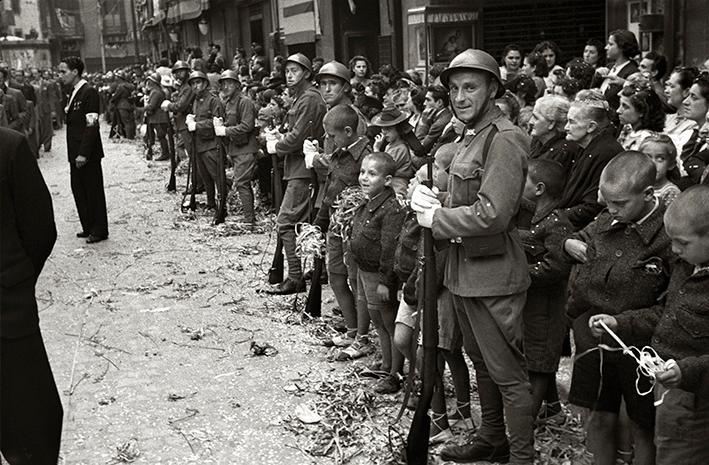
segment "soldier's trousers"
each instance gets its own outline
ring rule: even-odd
[[[291,179],[288,180],[276,222],[279,235],[282,241],[284,250],[288,264],[288,274],[289,278],[297,280],[301,279],[303,275],[302,270],[301,263],[295,252],[296,247],[295,240],[295,224],[309,221],[309,213],[310,179]]]
[[[221,155],[217,147],[203,152],[198,152],[196,156],[197,168],[202,179],[207,197],[207,204],[208,208],[216,208],[215,195],[215,185],[217,185],[219,181],[219,170],[218,157]]]
[[[254,154],[249,153],[245,153],[231,156],[233,167],[233,184],[232,189],[237,191],[243,210],[243,214],[246,222],[252,223],[255,221],[254,202],[254,196],[251,183],[256,165]]]
[[[129,139],[134,139],[136,134],[136,128],[134,111],[127,109],[119,109],[118,111],[125,133],[125,137]]]
[[[161,157],[168,157],[170,152],[167,140],[167,123],[148,123],[147,126],[146,139],[146,143],[149,155],[152,156],[153,152],[153,144],[154,146],[156,135],[159,142],[161,150]]]

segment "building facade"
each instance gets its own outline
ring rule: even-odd
[[[34,66],[39,67],[51,66],[51,56],[49,42],[42,27],[40,7],[39,0],[0,0],[0,60],[14,68],[22,68]]]

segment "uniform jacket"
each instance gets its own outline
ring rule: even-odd
[[[611,128],[606,128],[593,139],[589,143],[587,147],[581,150],[571,167],[565,188],[559,203],[559,207],[564,210],[564,213],[576,229],[581,229],[591,222],[596,215],[603,209],[597,202],[599,182],[602,171],[610,160],[623,150],[622,146],[618,143]]]
[[[217,148],[217,140],[213,126],[213,117],[224,117],[224,108],[219,98],[211,94],[208,90],[204,90],[200,95],[196,95],[193,104],[192,112],[195,116],[196,125],[195,138],[196,153],[200,153]]]
[[[99,114],[99,95],[96,89],[86,82],[76,93],[66,114],[68,158],[69,162],[73,163],[77,156],[82,155],[90,160],[101,159],[104,155],[99,129],[98,117],[92,125],[87,125],[86,115],[89,113]]]
[[[255,121],[258,111],[253,101],[240,93],[237,93],[224,103],[225,107],[225,115],[226,136],[229,140],[228,149],[228,154],[231,156],[242,154],[253,154],[257,151],[259,147],[256,140]]]
[[[619,334],[630,339],[649,339],[652,335],[651,344],[661,358],[665,360],[672,358],[677,361],[682,374],[680,388],[704,398],[709,398],[709,269],[705,268],[695,273],[693,265],[678,259],[672,265],[672,272],[667,293],[663,303],[643,309],[625,312],[617,317]]]
[[[175,122],[177,131],[182,131],[187,130],[186,122],[186,115],[190,113],[192,108],[195,96],[193,89],[188,84],[183,83],[173,97],[174,102],[169,103],[168,110],[174,113]]]
[[[565,133],[559,133],[543,144],[537,137],[532,139],[529,159],[543,159],[555,161],[563,165],[568,174],[571,167],[581,151],[581,147],[573,141],[567,141]]]
[[[529,272],[532,282],[531,286],[535,288],[541,288],[559,284],[566,281],[571,269],[571,265],[566,258],[562,249],[562,241],[574,231],[571,225],[555,208],[555,203],[546,208],[535,211],[531,221],[530,229],[519,231],[527,259]]]
[[[117,109],[128,110],[133,110],[135,106],[134,105],[131,100],[131,97],[134,90],[134,86],[131,83],[123,81],[117,85],[116,90],[111,99],[111,103],[115,105]]]
[[[473,128],[469,128],[450,165],[447,194],[441,196],[444,205],[434,213],[432,229],[435,239],[453,239],[461,237],[487,236],[504,233],[505,252],[500,255],[468,259],[462,246],[456,244],[450,247],[445,276],[445,285],[453,294],[466,297],[503,296],[525,291],[530,283],[526,259],[514,221],[518,211],[526,178],[529,139],[523,131],[514,125],[496,107],[491,109]],[[487,136],[493,125],[497,128],[498,132],[492,141],[485,166],[482,163],[482,150]]]
[[[13,338],[25,336],[38,330],[38,317],[35,296],[35,284],[44,264],[52,249],[56,239],[56,235],[51,196],[25,138],[21,133],[0,127],[0,212],[0,251],[0,329],[2,338]]]
[[[305,88],[299,90],[295,96],[294,101],[286,116],[288,131],[276,145],[277,156],[284,158],[283,180],[298,179],[310,179],[312,175],[310,170],[306,168],[302,150],[303,142],[308,138],[322,140],[324,132],[322,122],[324,116],[326,112],[326,106],[319,92],[312,85],[308,84]]]
[[[166,95],[162,89],[154,88],[150,92],[148,102],[145,108],[146,122],[150,124],[155,124],[168,123],[168,114],[160,108],[160,104],[166,99]]]
[[[354,218],[350,243],[351,253],[360,269],[371,272],[378,271],[380,283],[389,286],[396,284],[396,275],[394,271],[394,257],[397,244],[397,239],[401,231],[406,212],[396,199],[394,191],[390,188],[386,189],[376,197],[362,204],[357,211]]]
[[[670,241],[663,226],[664,207],[659,204],[655,211],[640,225],[620,223],[613,224],[612,216],[605,210],[584,229],[567,237],[581,240],[588,245],[586,263],[574,265],[569,279],[567,313],[571,319],[582,318],[582,322],[578,325],[584,331],[576,331],[577,342],[582,348],[597,344],[591,336],[586,323],[590,316],[602,313],[615,315],[625,310],[653,306],[666,289],[669,279],[669,265],[673,258]],[[567,259],[572,260],[567,254]]]

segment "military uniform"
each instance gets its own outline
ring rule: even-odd
[[[146,140],[148,151],[148,158],[151,159],[153,155],[153,148],[156,134],[161,148],[161,158],[166,159],[169,155],[169,148],[167,140],[167,134],[168,116],[166,112],[161,109],[160,105],[166,98],[165,94],[161,88],[153,88],[150,93],[148,103],[145,109],[146,121],[147,125]]]
[[[192,112],[195,116],[196,130],[193,135],[194,141],[196,166],[203,181],[207,197],[207,206],[212,208],[216,207],[215,198],[215,185],[220,179],[218,157],[223,156],[219,150],[217,137],[214,132],[213,117],[224,117],[224,108],[219,98],[211,94],[207,88],[201,94],[196,95],[193,103]]]
[[[116,91],[111,99],[111,101],[115,106],[118,111],[119,117],[124,130],[125,137],[129,139],[134,139],[136,134],[135,119],[135,107],[130,98],[134,89],[133,85],[124,81],[117,85]]]
[[[276,145],[277,156],[284,159],[283,180],[288,182],[277,219],[277,225],[287,259],[289,279],[300,280],[302,276],[300,260],[295,254],[295,224],[309,221],[309,187],[312,177],[312,171],[306,167],[302,149],[303,143],[307,138],[322,139],[323,133],[322,121],[326,111],[326,106],[319,92],[311,84],[306,84],[304,88],[298,90],[294,97],[294,101],[286,116],[287,120],[288,131],[282,139]]]

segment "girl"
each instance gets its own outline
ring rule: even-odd
[[[522,58],[521,48],[516,44],[508,44],[504,49],[502,56],[500,71],[501,77],[503,82],[508,82],[515,78],[520,71]]]
[[[536,96],[537,98],[545,93],[546,85],[544,78],[548,73],[548,69],[545,61],[538,53],[530,53],[525,57],[521,73],[533,79],[537,88]]]
[[[372,73],[370,61],[366,57],[358,55],[352,58],[349,63],[349,67],[353,74],[351,81],[351,85],[353,86],[358,83],[360,83],[366,87],[369,83],[369,80]]]
[[[542,41],[536,45],[534,52],[540,55],[546,63],[548,71],[547,75],[543,77],[547,88],[552,88],[556,81],[556,76],[564,73],[564,69],[559,65],[557,63],[561,62],[561,49],[552,41]]]
[[[638,150],[640,144],[643,140],[654,132],[660,132],[664,129],[665,117],[661,101],[652,89],[648,87],[639,88],[628,86],[621,91],[620,104],[617,112],[622,126],[622,130],[618,140],[625,150]]]
[[[643,152],[652,160],[656,167],[657,171],[655,185],[655,197],[667,208],[680,192],[679,188],[675,184],[668,180],[668,173],[676,171],[676,149],[670,137],[664,134],[653,134],[644,139],[639,146],[639,151]]]
[[[383,151],[387,153],[394,159],[396,166],[396,170],[390,185],[398,195],[404,196],[406,195],[408,183],[413,176],[415,172],[412,160],[410,147],[403,138],[405,134],[403,125],[408,125],[408,115],[393,107],[387,107],[383,111],[372,118],[371,126],[380,128],[381,132],[375,138],[373,148],[375,152],[379,152]]]

